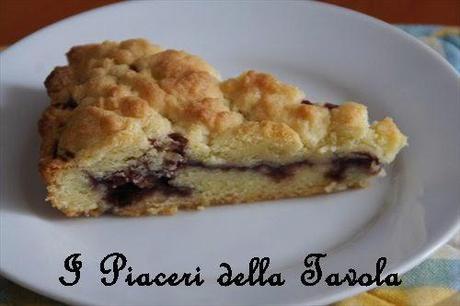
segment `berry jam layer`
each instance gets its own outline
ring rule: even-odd
[[[245,166],[229,164],[219,165],[210,165],[187,159],[185,150],[188,140],[179,134],[175,133],[169,135],[168,143],[161,143],[155,140],[151,142],[156,151],[165,153],[161,166],[152,167],[147,155],[138,158],[133,165],[126,169],[114,172],[102,177],[89,176],[94,188],[101,188],[105,194],[105,200],[110,204],[117,207],[125,207],[135,203],[150,195],[159,194],[164,196],[187,197],[193,194],[193,188],[173,184],[178,172],[194,168],[209,170],[210,174],[209,179],[212,180],[212,171],[239,171],[244,172],[251,171],[270,178],[274,182],[279,182],[292,178],[301,167],[313,167],[319,164],[326,165],[327,171],[324,172],[324,176],[331,181],[338,182],[345,180],[347,172],[352,169],[370,176],[375,175],[381,170],[381,165],[378,159],[370,153],[362,152],[356,152],[330,158],[326,161],[303,160],[283,165],[260,164]]]

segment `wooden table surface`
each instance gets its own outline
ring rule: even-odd
[[[73,15],[86,10],[112,3],[119,2],[119,0],[0,0],[0,46],[11,44],[23,37],[45,26],[69,16]],[[460,0],[324,0],[326,2],[350,8],[378,18],[391,23],[420,23],[427,24],[460,25]]]

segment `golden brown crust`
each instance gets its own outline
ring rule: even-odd
[[[170,133],[179,132],[188,139],[187,154],[194,160],[209,164],[232,163],[247,165],[260,162],[282,164],[322,154],[363,151],[372,153],[382,162],[391,162],[397,153],[406,143],[406,138],[390,118],[369,125],[366,106],[352,102],[347,102],[335,108],[314,104],[302,104],[305,94],[295,86],[285,84],[268,74],[248,70],[239,77],[221,82],[215,69],[200,58],[182,51],[164,50],[140,38],[121,42],[109,42],[73,47],[67,54],[69,65],[62,67],[56,67],[44,82],[52,102],[43,114],[38,126],[42,137],[40,170],[47,184],[52,185],[63,170],[71,168],[89,169],[100,173],[120,166],[132,155],[138,156],[145,152],[151,139],[160,138]],[[87,214],[98,214],[100,208],[89,209]],[[50,190],[50,201],[55,201]]]

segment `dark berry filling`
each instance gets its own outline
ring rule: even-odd
[[[379,163],[378,158],[369,153],[361,152],[356,152],[342,156],[333,158],[331,164],[331,169],[325,174],[330,178],[336,181],[344,180],[347,170],[351,168],[358,168],[362,170],[366,171],[370,174],[377,174],[381,169],[381,164]]]
[[[339,105],[331,103],[325,103],[324,106],[325,107],[329,109],[329,110],[339,107]]]
[[[105,199],[114,206],[120,207],[124,207],[134,203],[140,200],[145,196],[158,192],[164,195],[173,196],[189,196],[193,191],[189,188],[174,186],[170,184],[171,178],[166,174],[152,172],[147,175],[142,174],[132,169],[125,171],[121,171],[100,179],[93,178],[94,185],[102,185],[106,187],[106,194]]]
[[[339,105],[331,103],[326,102],[323,106],[329,109],[329,110],[339,107]],[[313,103],[310,101],[305,99],[301,101],[301,104],[308,105],[318,105],[314,103]]]
[[[169,137],[172,141],[169,145],[169,150],[178,154],[184,155],[184,152],[188,142],[188,140],[180,134],[178,133],[172,133],[168,135]]]
[[[178,169],[189,167],[227,171],[233,170],[240,171],[254,171],[267,176],[278,182],[293,176],[298,169],[305,166],[313,167],[316,163],[310,160],[305,160],[283,165],[260,164],[249,166],[243,166],[230,164],[222,165],[208,165],[201,162],[189,160],[185,157],[185,150],[188,140],[178,133],[168,134],[168,141],[150,140],[153,148],[165,154],[162,166],[158,169],[152,169],[149,165],[147,156],[139,157],[135,164],[127,169],[99,178],[90,176],[95,187],[104,186],[106,194],[105,199],[114,206],[125,207],[138,201],[147,195],[157,193],[167,196],[178,196],[183,197],[190,196],[193,192],[192,188],[176,186],[171,183],[176,176]],[[341,156],[334,156],[330,162],[330,170],[326,173],[327,177],[336,181],[341,181],[345,179],[347,171],[352,168],[361,170],[371,174],[377,174],[381,167],[377,157],[365,152],[356,152]]]
[[[188,140],[178,133],[168,134],[169,140],[167,143],[163,144],[156,140],[150,140],[153,147],[159,151],[168,153],[164,160],[161,169],[152,169],[146,156],[140,157],[136,164],[127,169],[116,172],[101,178],[90,176],[95,187],[104,186],[106,194],[105,199],[114,206],[123,207],[127,206],[141,200],[144,196],[158,192],[164,195],[173,196],[189,196],[193,191],[189,188],[171,185],[170,181],[175,178],[176,170],[185,164],[184,151]]]

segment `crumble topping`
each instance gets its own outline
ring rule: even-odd
[[[161,139],[172,133],[179,133],[188,139],[187,154],[191,159],[207,164],[239,164],[247,166],[264,162],[283,164],[290,163],[315,155],[354,152],[371,152],[382,162],[389,163],[406,143],[406,138],[389,117],[369,125],[366,106],[353,102],[346,102],[341,105],[326,103],[315,104],[305,99],[304,93],[296,87],[283,83],[269,74],[249,70],[238,77],[221,82],[215,69],[199,57],[178,50],[165,50],[142,39],[135,39],[119,42],[109,42],[73,47],[67,55],[69,65],[55,68],[45,83],[52,102],[40,121],[40,129],[43,139],[41,167],[64,167],[55,160],[54,152],[65,152],[64,164],[75,161],[88,167],[95,167],[102,171],[114,170],[110,165],[132,156],[140,156],[149,149],[149,139]]]

